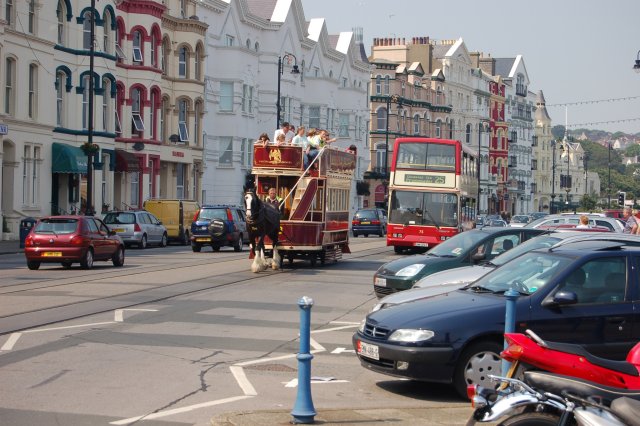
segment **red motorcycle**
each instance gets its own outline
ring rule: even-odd
[[[508,377],[516,376],[519,367],[533,366],[535,368],[558,374],[575,377],[608,386],[625,389],[640,390],[640,343],[636,344],[629,352],[625,361],[619,361],[606,359],[595,356],[586,351],[582,346],[574,344],[551,342],[546,342],[529,329],[526,334],[516,333],[505,333],[507,346],[501,353],[502,358],[512,363]]]

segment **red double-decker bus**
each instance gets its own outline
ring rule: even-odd
[[[389,205],[387,235],[387,245],[392,246],[398,254],[405,249],[416,248],[425,250],[436,245],[460,232],[464,223],[475,219],[478,188],[478,172],[477,153],[468,146],[456,140],[452,140],[412,137],[395,139],[389,186]]]

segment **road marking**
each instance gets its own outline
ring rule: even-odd
[[[145,415],[112,422],[109,424],[116,425],[126,425],[137,422],[141,420],[150,420],[169,416],[212,406],[234,402],[245,399],[252,398],[252,396],[248,396],[239,396],[216,400],[207,402],[184,407]]]
[[[317,352],[325,351],[326,349],[316,341],[312,338],[310,338],[310,344],[313,349]]]
[[[90,327],[100,325],[113,324],[116,322],[114,321],[107,321],[109,322],[104,322],[85,324],[74,325],[72,326],[57,327],[41,329],[29,330],[24,331],[24,333],[32,333],[46,331],[51,331],[69,329],[86,327]]]
[[[150,312],[156,312],[159,310],[155,309],[116,309],[114,315],[114,321],[117,322],[123,322],[124,318],[123,317],[124,311],[129,311]]]
[[[5,343],[0,349],[0,351],[8,351],[13,349],[13,347],[20,337],[21,337],[22,333],[12,333],[9,337]]]
[[[310,382],[311,384],[330,383],[349,383],[349,381],[347,380],[313,380],[313,378]],[[296,378],[288,382],[281,382],[288,388],[294,388],[298,386],[298,379]]]
[[[330,353],[332,354],[351,353],[355,353],[355,350],[353,349],[348,349],[341,347],[339,347],[335,349]]]
[[[329,323],[333,324],[337,324],[352,325],[358,326],[362,323],[358,322],[354,322],[342,321],[332,321]]]
[[[318,330],[315,330],[311,332],[312,334],[323,333],[332,331],[336,331],[345,329],[354,328],[360,325],[358,324],[351,324],[353,325],[348,325],[344,326],[331,328]]]
[[[246,396],[257,396],[257,393],[255,389],[252,385],[247,378],[243,368],[238,366],[229,366],[230,370],[237,382],[240,387],[245,395]]]

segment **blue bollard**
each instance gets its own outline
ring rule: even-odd
[[[505,333],[511,333],[515,331],[516,311],[516,303],[519,293],[513,289],[508,289],[504,294],[506,301],[505,324]],[[511,363],[503,359],[502,362],[502,376],[506,376],[511,365]],[[506,348],[507,344],[505,339],[503,348]]]
[[[314,423],[314,418],[316,414],[311,395],[311,361],[314,357],[310,353],[310,321],[311,309],[314,303],[311,298],[304,296],[297,302],[300,309],[300,349],[297,356],[298,362],[298,388],[296,400],[292,411],[293,423],[298,424],[305,424]]]

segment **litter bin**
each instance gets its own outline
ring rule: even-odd
[[[20,248],[25,248],[25,241],[27,236],[37,221],[34,217],[28,217],[21,220],[20,225],[19,238],[20,236]]]

